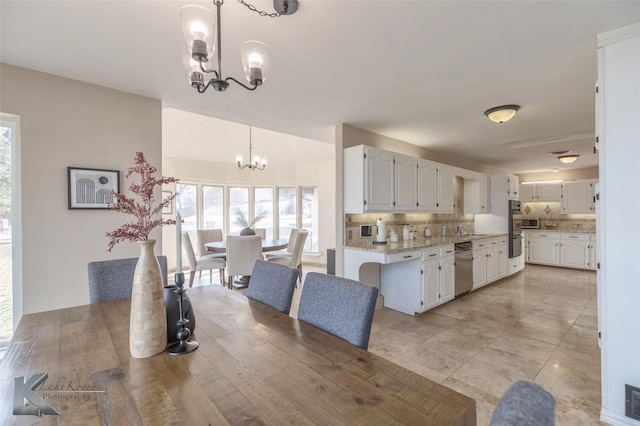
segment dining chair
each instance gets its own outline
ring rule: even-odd
[[[513,425],[526,426],[553,426],[555,421],[555,398],[548,392],[541,387],[531,382],[520,380],[510,386],[499,400],[495,408],[489,426],[509,426]]]
[[[289,314],[290,309],[298,275],[298,271],[296,269],[272,262],[257,260],[254,265],[247,293],[247,297],[256,300],[277,310],[286,314]]]
[[[290,235],[288,241],[287,247],[285,249],[272,252],[265,254],[266,259],[269,260],[273,258],[280,257],[291,257],[295,240],[296,235],[300,230],[296,228],[291,228]]]
[[[103,261],[88,262],[88,278],[90,302],[92,304],[111,300],[131,298],[133,278],[138,258],[125,258]],[[163,280],[163,286],[167,286],[167,256],[157,256]]]
[[[302,283],[302,255],[304,248],[304,244],[309,233],[305,230],[301,230],[296,233],[291,255],[290,257],[283,256],[281,257],[273,257],[266,260],[274,262],[297,269],[299,274],[298,278]]]
[[[240,288],[247,286],[234,282],[234,277],[238,275],[248,276],[251,275],[254,265],[257,260],[262,260],[262,239],[259,235],[249,236],[235,236],[229,235],[226,240],[227,258],[227,274],[228,280],[227,284],[230,289],[233,287]]]
[[[378,289],[360,282],[336,276],[313,272],[309,272],[305,279],[300,300],[298,315],[299,320],[314,326],[364,349],[368,348],[372,322],[378,294]]]
[[[264,241],[266,238],[266,228],[254,228],[255,235],[256,235],[260,236]]]
[[[190,272],[189,281],[189,287],[192,287],[196,271],[209,270],[210,274],[210,283],[212,283],[212,269],[218,269],[219,271],[221,285],[224,285],[224,271],[226,267],[226,263],[224,259],[210,256],[196,257],[196,255],[188,232],[182,232],[182,239],[183,245],[188,259]]]
[[[223,241],[223,235],[221,229],[206,229],[202,230],[196,230],[197,238],[198,249],[197,253],[198,257],[202,257],[209,256],[214,257],[221,258],[226,260],[226,253],[214,253],[207,250],[205,244],[209,242],[214,242]]]

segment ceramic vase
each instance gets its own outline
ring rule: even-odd
[[[256,235],[254,230],[251,228],[246,227],[248,228],[243,228],[240,233],[240,236],[245,236]]]
[[[130,334],[129,339],[131,356],[135,358],[148,358],[165,350],[167,345],[167,326],[163,279],[157,258],[154,253],[155,240],[139,241],[141,252],[134,272],[131,300],[130,325]]]

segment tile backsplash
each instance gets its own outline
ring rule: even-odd
[[[596,232],[596,214],[572,214],[566,215],[561,213],[561,202],[522,202],[521,205],[522,218],[537,218],[541,220],[540,228],[545,229],[545,223],[558,223],[556,230],[567,231]]]

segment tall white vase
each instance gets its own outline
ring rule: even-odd
[[[167,327],[162,274],[158,261],[154,253],[155,240],[139,241],[141,250],[134,274],[131,301],[130,324],[130,353],[133,358],[148,358],[165,350],[167,345]]]

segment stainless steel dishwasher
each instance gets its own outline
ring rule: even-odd
[[[455,245],[455,296],[457,297],[471,291],[473,284],[473,276],[472,267],[473,263],[472,256],[472,242],[470,241],[457,243]]]

